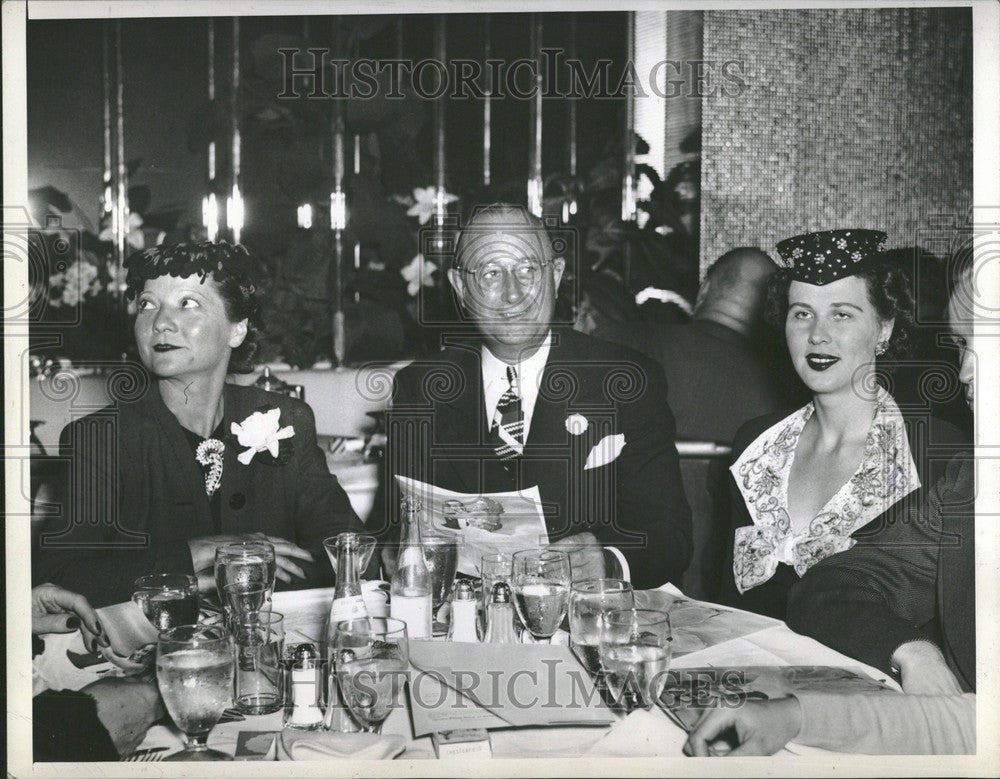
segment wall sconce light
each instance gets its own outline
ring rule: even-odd
[[[309,229],[312,227],[313,219],[313,212],[311,204],[305,203],[297,207],[297,222],[299,227],[303,229]]]

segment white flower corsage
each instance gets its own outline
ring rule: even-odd
[[[223,468],[223,458],[225,447],[223,442],[214,438],[210,438],[201,442],[196,449],[196,458],[199,463],[209,469],[205,477],[205,487],[207,495],[211,497],[220,485]]]
[[[280,441],[294,436],[294,430],[292,426],[279,427],[280,409],[276,408],[264,412],[258,411],[253,413],[241,423],[232,422],[231,431],[237,438],[239,444],[248,448],[238,455],[238,461],[248,466],[258,452],[268,451],[274,458],[278,458]]]
[[[568,433],[574,436],[578,436],[585,433],[589,425],[587,418],[580,414],[575,413],[567,417],[565,421],[565,427]]]

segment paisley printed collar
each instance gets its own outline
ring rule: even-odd
[[[866,441],[861,465],[804,529],[791,529],[787,506],[788,479],[799,438],[814,409],[812,402],[772,426],[751,443],[730,468],[754,524],[737,529],[734,546],[734,574],[737,588],[742,593],[770,579],[782,562],[792,566],[800,577],[819,560],[852,547],[856,543],[850,536],[921,485],[912,456],[903,418],[892,396],[881,387],[877,393],[875,414]]]

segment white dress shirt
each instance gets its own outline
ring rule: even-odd
[[[550,330],[540,347],[529,357],[514,365],[518,378],[522,411],[524,420],[523,441],[527,441],[534,409],[537,399],[542,375],[550,352],[552,335]],[[508,364],[498,358],[484,345],[481,349],[481,365],[484,394],[484,402],[488,425],[492,429],[498,403],[504,392],[508,389],[507,370]]]

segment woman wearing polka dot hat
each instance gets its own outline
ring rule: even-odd
[[[724,573],[724,599],[734,606],[784,619],[790,591],[816,566],[837,566],[839,554],[857,544],[899,544],[896,574],[933,577],[933,545],[907,518],[924,498],[923,485],[932,483],[934,462],[930,447],[961,443],[960,431],[931,417],[926,408],[905,416],[876,376],[878,363],[905,356],[913,322],[913,301],[905,275],[881,256],[887,234],[876,230],[844,229],[803,234],[782,241],[776,246],[785,266],[769,280],[768,319],[784,330],[793,367],[814,398],[792,414],[781,413],[751,420],[740,429],[734,441],[732,567]],[[902,591],[886,610],[905,617],[916,607]]]

